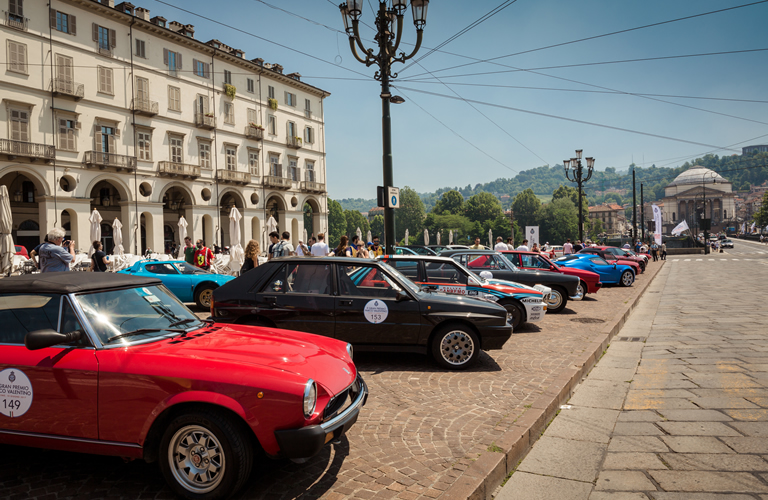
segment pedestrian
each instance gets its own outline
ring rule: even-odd
[[[546,242],[545,243],[541,248],[542,252],[548,252],[549,250],[549,244],[550,243]]]
[[[355,235],[352,238],[352,242],[346,250],[346,256],[351,257],[357,257],[360,244],[359,236]]]
[[[260,253],[260,246],[257,240],[251,239],[246,246],[244,251],[245,259],[240,271],[240,275],[259,266],[258,258]]]
[[[496,238],[496,243],[494,247],[495,252],[496,251],[505,251],[509,250],[509,249],[505,243],[503,242],[503,238],[500,236]]]
[[[277,243],[273,245],[272,250],[272,257],[274,258],[295,255],[295,251],[293,245],[289,242],[290,236],[290,232],[284,231],[281,236],[281,239]]]
[[[210,266],[215,257],[213,253],[210,248],[206,247],[202,239],[198,239],[196,243],[196,249],[194,253],[194,265],[199,268],[206,270],[210,270]]]
[[[516,248],[517,251],[529,251],[528,243],[528,239],[524,239],[521,245]]]
[[[506,242],[508,249],[508,250],[512,250],[515,248],[514,243],[514,238],[512,237],[508,237],[506,241]]]
[[[474,245],[473,245],[468,248],[478,250],[480,250],[484,249],[484,246],[480,243],[481,241],[480,237],[475,237],[474,241]]]
[[[317,243],[313,244],[311,248],[311,255],[319,257],[326,257],[329,253],[329,248],[327,244],[324,240],[324,233],[319,233],[317,236]]]
[[[329,254],[332,256],[346,256],[348,247],[348,238],[346,235],[342,235],[339,244],[334,251]]]
[[[36,267],[39,267],[37,262],[34,258],[39,255],[39,251],[41,247],[45,244],[49,242],[47,233],[44,239],[44,242],[37,245],[29,254],[29,258],[33,263]]]
[[[194,254],[196,249],[192,242],[192,238],[188,236],[184,238],[185,245],[183,249],[184,255],[184,260],[189,264],[194,265],[195,263],[194,258]]]
[[[368,259],[370,258],[370,254],[366,244],[362,242],[361,242],[357,250],[357,257],[360,258]]]
[[[658,246],[655,241],[651,244],[650,248],[653,261],[658,261]]]
[[[301,256],[311,256],[310,251],[308,247],[304,244],[302,240],[299,240],[298,243],[296,250],[296,255]]]
[[[64,240],[65,234],[65,230],[61,228],[54,228],[47,234],[48,242],[43,244],[39,249],[40,268],[41,272],[62,272],[70,270],[70,264],[75,256],[75,240]]]
[[[540,250],[537,243],[534,243],[531,249],[532,253],[533,252],[539,253],[540,251]]]
[[[92,244],[94,251],[91,258],[91,265],[89,271],[96,272],[106,272],[108,264],[108,260],[106,255],[103,251],[101,241],[95,240]]]
[[[666,243],[662,242],[661,249],[661,260],[666,260],[667,252],[667,250]]]
[[[638,253],[642,253],[640,252],[642,245],[642,244],[640,240],[638,239],[635,244],[635,252]]]
[[[574,253],[577,253],[584,249],[584,247],[582,244],[581,240],[576,240],[576,243],[573,245],[573,249]]]
[[[384,254],[384,248],[380,245],[380,241],[379,236],[373,236],[372,243],[371,247],[369,251],[369,257],[374,258],[380,256]]]
[[[573,246],[569,237],[563,245],[563,255],[569,255],[573,253]]]
[[[278,235],[280,234],[275,231],[271,232],[268,236],[270,239],[270,244],[268,248],[268,260],[271,260],[273,256],[273,250],[275,245],[278,244],[280,236]]]

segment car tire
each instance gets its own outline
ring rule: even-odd
[[[162,474],[169,485],[177,494],[185,498],[199,500],[215,500],[228,498],[243,487],[250,474],[253,464],[253,451],[248,437],[233,420],[220,412],[208,410],[203,410],[192,413],[182,414],[171,421],[163,434],[158,455]]]
[[[582,299],[586,296],[588,288],[586,284],[583,280],[580,280],[578,285],[577,286],[577,291],[576,296],[581,296]]]
[[[565,291],[561,288],[557,286],[553,286],[551,289],[551,293],[550,298],[544,300],[547,304],[547,313],[557,313],[563,310],[567,303],[568,297]]]
[[[512,325],[514,331],[526,322],[526,315],[525,308],[521,304],[516,301],[510,300],[506,300],[498,303],[507,310],[507,319]]]
[[[628,287],[632,285],[634,281],[634,275],[631,270],[627,270],[622,273],[622,274],[619,281],[620,285],[624,287]]]
[[[480,344],[479,339],[475,332],[468,326],[461,324],[450,324],[439,329],[433,337],[431,348],[432,354],[436,362],[443,367],[452,370],[460,370],[465,369],[475,363],[479,355],[480,349]]]
[[[218,287],[211,283],[205,283],[198,287],[195,293],[194,299],[197,306],[206,309],[210,309],[212,298],[213,300],[213,291]]]

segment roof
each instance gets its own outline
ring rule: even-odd
[[[696,184],[700,185],[704,184],[721,183],[730,183],[727,180],[714,171],[699,165],[697,165],[685,171],[677,176],[667,187],[675,186]]]
[[[386,254],[375,258],[378,260],[409,260],[407,261],[420,260],[437,261],[455,263],[452,259],[445,257],[433,255],[392,255]]]
[[[55,273],[45,273],[6,277],[0,280],[0,293],[12,293],[25,292],[63,294],[82,292],[103,291],[110,289],[148,285],[162,285],[161,279],[146,277],[138,277],[130,275],[117,273],[69,272],[57,272]]]

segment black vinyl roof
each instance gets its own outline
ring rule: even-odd
[[[101,291],[120,288],[162,284],[161,280],[154,278],[133,276],[128,274],[92,272],[60,272],[33,274],[7,277],[0,279],[0,293],[45,293],[64,294],[80,292]]]

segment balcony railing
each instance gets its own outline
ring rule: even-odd
[[[230,170],[218,170],[217,173],[217,178],[220,182],[229,183],[246,184],[251,181],[251,175],[249,172],[245,172]]]
[[[158,165],[158,173],[162,175],[167,175],[172,177],[179,176],[189,178],[196,178],[201,176],[201,169],[199,166],[195,165],[179,163],[168,161],[160,161]]]
[[[51,145],[40,144],[4,139],[0,139],[0,154],[6,154],[11,160],[16,157],[24,157],[34,159],[44,159],[50,162],[55,156],[55,148]]]
[[[200,128],[207,129],[209,130],[215,128],[215,118],[212,113],[207,114],[196,112],[195,115],[195,125]]]
[[[104,169],[108,167],[123,170],[133,171],[136,169],[137,159],[135,156],[130,156],[94,151],[86,151],[84,157],[83,163],[88,167],[99,167],[100,169]]]
[[[51,83],[51,87],[55,97],[62,96],[67,96],[74,97],[77,102],[84,97],[84,85],[67,79],[58,78],[54,78]]]
[[[245,134],[247,138],[259,140],[263,140],[264,128],[262,127],[256,127],[248,125],[245,130]]]
[[[324,193],[325,191],[325,184],[313,181],[302,181],[301,184],[301,190],[305,192]]]
[[[140,99],[136,98],[132,100],[132,108],[136,113],[147,116],[154,116],[158,114],[159,110],[158,102],[145,99]]]
[[[288,137],[287,140],[287,147],[294,149],[301,149],[303,140],[299,137]]]
[[[28,19],[22,16],[15,15],[10,13],[6,11],[5,16],[5,21],[7,26],[17,29],[25,31],[27,30]]]
[[[292,186],[292,180],[289,178],[278,176],[268,175],[270,176],[264,176],[263,183],[265,187],[270,187],[278,189],[290,189]]]

